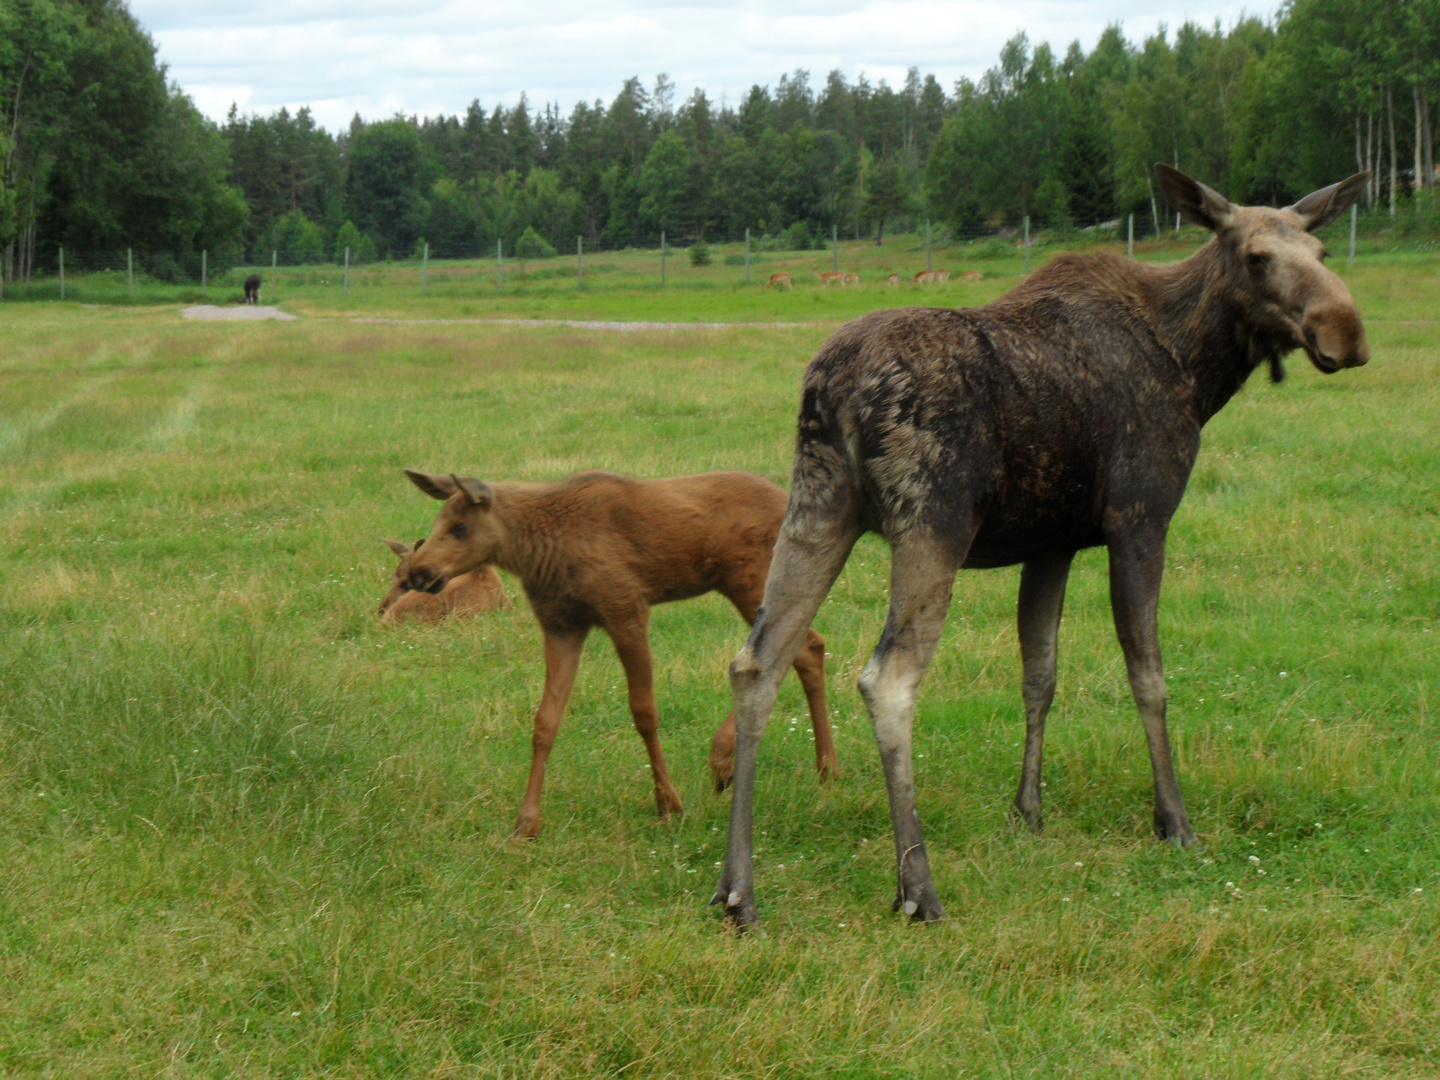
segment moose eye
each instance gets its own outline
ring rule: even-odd
[[[452,526],[449,533],[456,539],[463,539],[466,535],[468,531],[466,524],[461,521]]]
[[[1247,265],[1253,270],[1259,272],[1264,270],[1268,265],[1270,260],[1268,255],[1261,253],[1249,253],[1246,258]]]

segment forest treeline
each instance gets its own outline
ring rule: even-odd
[[[1187,23],[1134,44],[1112,25],[1087,54],[1076,42],[1061,54],[1018,33],[980,80],[946,86],[912,68],[901,87],[831,72],[822,82],[799,70],[727,104],[698,89],[679,102],[669,78],[627,80],[612,101],[541,107],[472,104],[463,114],[352,121],[347,131],[326,132],[306,109],[207,121],[157,62],[153,43],[119,0],[0,0],[0,242],[7,276],[24,273],[40,251],[134,247],[153,262],[209,250],[216,264],[275,253],[286,264],[334,259],[348,246],[354,260],[410,256],[424,242],[435,255],[470,255],[518,245],[536,253],[654,242],[662,231],[675,243],[738,238],[746,229],[792,247],[820,244],[832,234],[875,238],[923,220],[966,233],[1031,219],[1038,225],[1090,224],[1134,213],[1142,227],[1161,229],[1168,213],[1150,178],[1154,161],[1170,161],[1245,201],[1278,203],[1363,168],[1375,174],[1365,205],[1394,212],[1435,188],[1434,102],[1440,85],[1440,0],[1288,0],[1271,19],[1246,18],[1228,28]]]

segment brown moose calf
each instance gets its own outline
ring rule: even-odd
[[[490,563],[518,576],[544,634],[546,681],[534,722],[532,764],[514,835],[521,838],[538,836],[541,822],[540,798],[547,760],[576,677],[585,637],[597,625],[609,634],[626,673],[632,718],[648,752],[660,817],[684,810],[661,753],[648,633],[650,606],[719,591],[751,625],[757,616],[787,496],[782,488],[754,474],[728,471],[644,482],[608,472],[585,472],[553,484],[488,484],[474,478],[404,471],[420,490],[445,503],[428,538],[407,556],[411,590],[440,593],[452,578]],[[823,638],[809,629],[793,663],[806,694],[814,733],[817,768],[823,778],[839,771],[826,712]],[[717,791],[730,781],[735,740],[733,712],[713,737],[710,764]]]
[[[410,556],[424,541],[417,541],[413,548],[397,540],[385,538],[384,542],[400,559],[393,573],[390,589],[381,601],[379,610],[383,621],[389,623],[411,620],[424,623],[439,623],[448,617],[467,618],[486,611],[513,606],[494,567],[486,565],[466,574],[459,575],[447,582],[439,593],[419,592],[409,589]]]

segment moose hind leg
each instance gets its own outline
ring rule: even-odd
[[[729,668],[734,707],[735,737],[732,805],[724,864],[711,903],[724,905],[726,918],[742,928],[757,923],[753,875],[753,796],[759,743],[774,705],[778,685],[806,641],[807,630],[860,534],[852,499],[847,495],[838,496],[827,512],[811,509],[796,514],[795,495],[776,544],[764,593],[764,602],[747,642]]]
[[[897,893],[893,908],[918,921],[936,921],[946,916],[934,890],[916,803],[912,750],[912,729],[917,690],[938,642],[948,612],[955,574],[960,563],[951,545],[937,540],[908,538],[894,547],[892,561],[891,607],[878,647],[859,679],[859,688],[870,714],[886,778],[897,857]]]
[[[1037,833],[1043,826],[1041,787],[1042,761],[1045,722],[1055,693],[1058,633],[1066,584],[1074,552],[1060,552],[1029,559],[1022,568],[1017,619],[1023,667],[1022,694],[1026,712],[1026,738],[1019,789],[1014,805],[1016,815]]]
[[[1158,632],[1158,603],[1164,556],[1164,532],[1156,536],[1130,537],[1110,541],[1110,570],[1112,609],[1118,636],[1124,653],[1130,683],[1146,734],[1155,787],[1154,831],[1157,837],[1186,848],[1196,842],[1180,792],[1168,736],[1166,712],[1167,700]]]
[[[653,683],[653,666],[648,640],[648,607],[643,607],[620,618],[607,619],[606,626],[626,674],[631,712],[635,726],[645,745],[651,769],[658,815],[661,819],[683,812],[683,805],[670,777],[660,744],[658,732],[659,718]]]

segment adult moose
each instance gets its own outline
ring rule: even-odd
[[[602,627],[612,640],[626,674],[632,718],[648,752],[659,816],[683,811],[661,751],[648,636],[650,606],[719,591],[752,624],[759,608],[772,551],[786,508],[785,490],[763,478],[746,472],[721,472],[646,481],[601,471],[578,474],[556,484],[489,484],[474,478],[406,471],[419,489],[445,502],[427,539],[407,554],[411,590],[440,592],[451,578],[491,563],[519,577],[544,636],[545,685],[535,718],[529,781],[514,833],[519,839],[539,835],[541,821],[540,798],[548,758],[575,680],[584,641],[592,627]],[[823,779],[839,771],[826,710],[823,637],[802,628],[790,659],[804,688],[815,738],[816,767]],[[730,780],[735,728],[732,713],[712,739],[710,765],[717,790]]]
[[[1359,312],[1343,282],[1323,265],[1324,245],[1311,233],[1337,218],[1363,191],[1365,173],[1315,192],[1286,209],[1235,206],[1207,186],[1162,163],[1155,170],[1169,201],[1185,218],[1216,233],[1192,258],[1167,266],[1145,265],[1103,253],[1058,258],[994,304],[970,310],[912,309],[873,313],[841,327],[819,351],[804,374],[790,502],[775,551],[761,613],[730,671],[738,727],[727,854],[713,900],[741,927],[756,921],[752,865],[752,807],[757,751],[781,675],[860,534],[878,530],[892,548],[891,603],[883,634],[858,683],[879,744],[894,830],[898,884],[894,907],[917,920],[942,919],[916,808],[910,737],[916,693],[947,616],[956,570],[1022,564],[1018,613],[1027,731],[1016,811],[1033,829],[1041,827],[1041,755],[1044,725],[1055,687],[1056,643],[1066,579],[1077,549],[1108,546],[1113,616],[1149,747],[1155,786],[1156,836],[1186,846],[1195,841],[1173,770],[1156,618],[1167,530],[1198,452],[1201,429],[1262,363],[1280,380],[1282,354],[1300,347],[1325,374],[1366,363],[1370,353]]]
[[[249,305],[257,305],[259,302],[262,280],[259,274],[250,274],[243,282],[244,296],[244,302]]]

